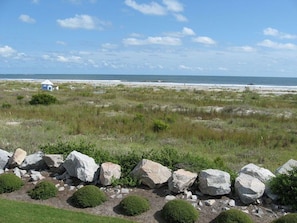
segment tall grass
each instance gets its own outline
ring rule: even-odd
[[[129,153],[134,147],[141,151],[147,151],[159,149],[169,146],[175,149],[203,156],[208,159],[214,159],[219,156],[231,167],[236,170],[248,162],[262,165],[274,171],[281,164],[294,157],[294,150],[297,144],[296,128],[297,95],[293,94],[281,95],[262,95],[249,90],[243,92],[225,91],[207,91],[167,89],[160,87],[133,88],[122,85],[116,86],[94,86],[86,84],[66,83],[60,85],[60,90],[48,93],[58,98],[59,103],[47,106],[28,104],[33,95],[40,93],[39,84],[22,82],[4,81],[0,83],[0,104],[4,104],[0,109],[0,147],[12,151],[18,147],[21,147],[29,152],[37,151],[44,144],[62,142],[78,142],[82,139],[95,145],[95,149],[125,153]],[[167,127],[160,131],[154,131],[156,121]],[[20,123],[17,125],[8,124],[14,121]]]

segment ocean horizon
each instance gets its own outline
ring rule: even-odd
[[[78,80],[101,81],[99,80],[106,81],[133,82],[158,82],[169,83],[192,84],[231,85],[252,85],[275,86],[297,86],[297,78],[293,77],[278,77],[242,76],[220,76],[186,75],[140,75],[132,74],[134,75],[120,74],[0,74],[0,80],[42,80],[48,79],[51,80]]]

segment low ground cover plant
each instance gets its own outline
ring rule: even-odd
[[[79,189],[75,192],[74,193],[70,199],[70,202],[76,207],[82,208],[95,207],[101,204],[107,200],[105,193],[96,186],[92,185],[87,185]]]
[[[40,94],[32,95],[31,101],[30,99],[29,104],[34,105],[47,105],[54,104],[58,101],[57,98],[52,95],[44,93],[38,93]]]
[[[54,184],[55,183],[53,183],[49,181],[42,181],[38,183],[37,183],[35,187],[32,189],[28,191],[28,195],[33,199],[40,200],[44,200],[48,199],[57,195],[58,190]]]
[[[269,185],[272,192],[278,196],[278,201],[282,204],[286,205],[290,205],[295,209],[297,209],[297,167],[295,167],[291,170],[287,172],[289,173],[285,174],[280,174],[270,180]]]
[[[174,200],[172,200],[167,202],[164,206],[162,210],[161,209],[162,216],[166,222],[171,223],[193,223],[198,219],[199,215],[198,211],[188,202],[184,200],[178,199]]]
[[[0,174],[0,194],[5,193],[9,193],[20,189],[24,184],[24,182],[18,177],[15,174],[11,173]]]
[[[129,195],[122,200],[119,205],[122,211],[125,215],[132,216],[138,215],[145,212],[145,211],[149,210],[150,206],[150,205],[147,199],[138,195]]]
[[[229,209],[231,210],[224,211],[219,214],[215,219],[210,222],[212,223],[253,223],[253,220],[245,213],[239,210],[235,209]]]
[[[273,223],[297,223],[297,214],[295,213],[289,213],[289,214],[282,216],[272,222]]]

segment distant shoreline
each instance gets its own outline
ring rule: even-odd
[[[297,86],[285,86],[263,85],[258,85],[248,84],[244,85],[238,84],[210,84],[204,83],[200,84],[196,83],[183,83],[163,82],[153,81],[155,82],[145,81],[135,81],[107,80],[95,80],[61,79],[49,79],[55,84],[65,83],[88,84],[98,86],[112,86],[123,85],[129,87],[162,87],[172,89],[189,89],[196,90],[219,91],[223,91],[221,90],[240,92],[248,90],[263,94],[297,94]],[[28,82],[41,83],[45,79],[14,79],[6,78],[4,79],[0,79],[0,82],[11,81],[24,82]]]

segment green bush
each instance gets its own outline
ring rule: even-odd
[[[229,209],[231,210],[224,211],[219,214],[215,219],[210,222],[212,223],[253,223],[252,219],[245,213],[242,211],[235,209]]]
[[[291,213],[280,217],[272,222],[273,223],[297,223],[297,214],[295,213]]]
[[[40,200],[45,200],[49,198],[54,197],[57,195],[58,190],[52,182],[48,181],[41,181],[32,189],[28,191],[28,195],[33,199]]]
[[[269,185],[272,192],[278,196],[278,199],[280,203],[286,205],[290,205],[295,209],[297,209],[297,166],[290,171],[288,171],[288,174],[280,174],[270,180]]]
[[[193,223],[198,219],[199,215],[198,211],[194,208],[191,204],[184,200],[176,199],[177,200],[172,200],[166,203],[161,211],[162,215],[163,218],[169,223]]]
[[[97,206],[101,204],[107,200],[107,198],[104,192],[102,191],[97,187],[93,185],[88,185],[79,189],[75,192],[74,193],[70,199],[70,202],[75,206],[81,208],[93,207]]]
[[[54,96],[48,94],[42,93],[38,93],[40,94],[33,95],[30,101],[29,100],[29,104],[34,105],[47,105],[54,104],[58,101],[57,100]]]
[[[119,205],[122,210],[126,215],[133,216],[138,215],[148,210],[149,210],[150,206],[148,201],[147,199],[137,195],[129,195],[122,200]]]
[[[153,131],[156,132],[164,131],[164,130],[168,129],[169,125],[163,121],[158,119],[159,120],[155,120],[153,126]]]
[[[1,107],[4,109],[8,109],[12,107],[12,105],[7,102],[4,102],[4,104],[3,102]]]
[[[5,193],[9,193],[19,189],[24,185],[24,183],[20,178],[15,175],[11,173],[7,173],[5,174],[1,174],[0,177],[0,194]]]

